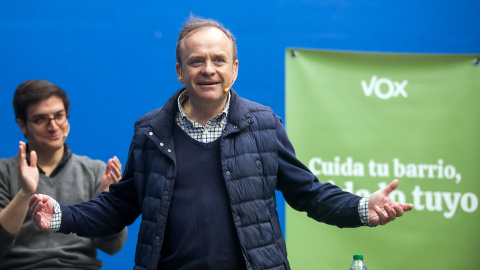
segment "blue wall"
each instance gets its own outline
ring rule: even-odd
[[[480,0],[445,1],[441,0],[388,2],[376,0],[301,1],[297,0],[273,1],[188,1],[163,3],[159,1],[30,1],[0,1],[0,127],[0,158],[16,155],[19,140],[24,139],[15,123],[11,102],[16,86],[26,79],[44,78],[62,87],[68,93],[72,103],[70,121],[72,129],[67,142],[75,153],[105,160],[116,154],[125,163],[135,120],[145,113],[162,105],[171,94],[181,86],[176,79],[174,51],[179,30],[190,13],[218,20],[233,32],[237,39],[239,55],[239,76],[233,88],[243,96],[271,107],[284,118],[284,56],[286,48],[303,48],[374,52],[480,54]],[[105,269],[128,269],[132,267],[139,221],[131,226],[127,246],[116,256],[99,255],[105,261]],[[278,211],[284,212],[282,199]]]

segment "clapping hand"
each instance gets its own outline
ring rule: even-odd
[[[122,165],[121,164],[119,160],[115,155],[114,157],[108,160],[105,173],[103,177],[102,176],[101,187],[101,191],[109,191],[109,186],[113,183],[117,183],[121,178]]]

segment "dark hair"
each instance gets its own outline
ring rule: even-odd
[[[205,19],[201,17],[190,15],[189,19],[185,23],[180,33],[177,41],[176,50],[176,59],[178,64],[182,65],[181,58],[181,43],[186,36],[193,31],[200,28],[207,27],[213,27],[218,29],[225,33],[231,42],[232,44],[233,57],[233,61],[237,60],[237,48],[235,38],[231,32],[227,29],[220,23],[212,19]]]
[[[19,85],[15,91],[13,101],[12,101],[16,118],[26,122],[27,118],[27,108],[32,105],[49,98],[52,96],[56,96],[62,99],[65,109],[67,116],[69,115],[69,107],[70,103],[67,94],[61,88],[54,84],[42,79],[36,79],[34,80],[29,80],[25,81]]]

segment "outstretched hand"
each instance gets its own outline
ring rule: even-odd
[[[51,224],[52,218],[54,214],[54,206],[55,200],[49,196],[41,194],[36,194],[31,197],[29,204],[29,209],[32,219],[37,227],[42,230],[47,231],[51,228]]]
[[[105,173],[103,177],[102,176],[101,187],[101,191],[109,191],[109,185],[113,183],[117,183],[121,178],[122,165],[119,160],[115,155],[114,157],[108,160]]]
[[[387,196],[398,187],[399,182],[396,178],[395,180],[385,187],[375,192],[370,196],[369,203],[368,211],[369,219],[370,223],[374,226],[380,225],[384,225],[392,221],[397,217],[401,217],[404,213],[413,209],[413,205],[404,203],[398,203],[392,200]]]
[[[31,151],[30,156],[30,165],[28,165],[26,158],[26,144],[20,140],[19,144],[18,159],[19,173],[23,192],[30,195],[34,194],[37,188],[39,180],[39,171],[37,167],[37,156],[35,151]]]

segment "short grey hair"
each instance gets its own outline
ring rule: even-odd
[[[205,27],[213,27],[218,29],[222,31],[228,37],[232,44],[233,58],[234,63],[237,59],[237,48],[235,38],[231,32],[227,29],[220,23],[212,19],[206,19],[198,16],[190,15],[189,19],[185,23],[183,27],[180,32],[177,42],[176,49],[176,59],[180,66],[182,65],[181,56],[181,43],[186,36],[193,31],[200,28]]]

